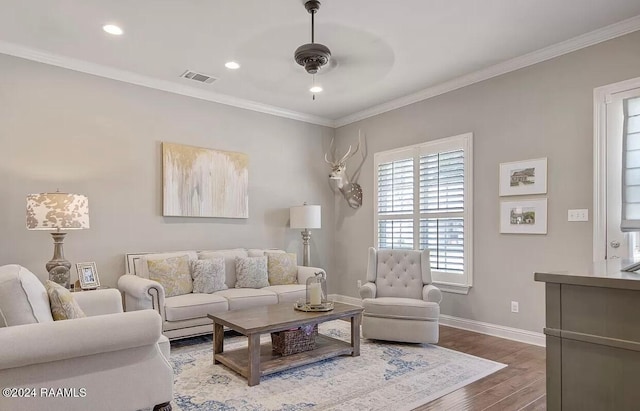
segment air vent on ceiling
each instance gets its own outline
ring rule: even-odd
[[[203,83],[210,84],[217,80],[213,77],[205,74],[195,72],[190,70],[186,70],[180,77],[196,81]]]

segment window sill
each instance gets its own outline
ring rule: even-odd
[[[439,283],[435,281],[432,283],[437,287],[443,292],[467,295],[471,287],[472,286],[459,284],[443,283]]]

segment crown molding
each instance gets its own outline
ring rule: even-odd
[[[311,115],[223,94],[203,90],[169,81],[157,79],[137,74],[129,71],[117,69],[65,56],[58,55],[12,43],[0,41],[0,53],[22,58],[38,62],[128,83],[186,96],[258,112],[328,127],[334,127],[334,121],[323,117]]]
[[[419,91],[335,120],[334,127],[337,128],[371,117],[390,111],[452,91],[495,77],[523,68],[618,37],[640,30],[640,15],[639,15],[585,34],[576,37],[495,65]]]

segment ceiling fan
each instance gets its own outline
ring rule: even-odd
[[[311,15],[311,43],[304,44],[297,48],[294,54],[295,61],[300,65],[304,67],[308,74],[316,74],[319,70],[322,67],[328,63],[331,57],[331,53],[328,47],[322,44],[314,42],[314,15],[318,12],[321,3],[316,0],[310,0],[305,2],[304,6]]]

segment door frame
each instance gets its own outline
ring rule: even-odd
[[[593,261],[601,261],[605,259],[607,243],[607,229],[606,225],[607,219],[607,192],[606,187],[607,175],[606,142],[607,124],[606,120],[607,116],[606,107],[611,100],[611,95],[640,87],[640,77],[639,77],[600,87],[594,89],[594,134],[593,151],[594,155],[593,168]]]

